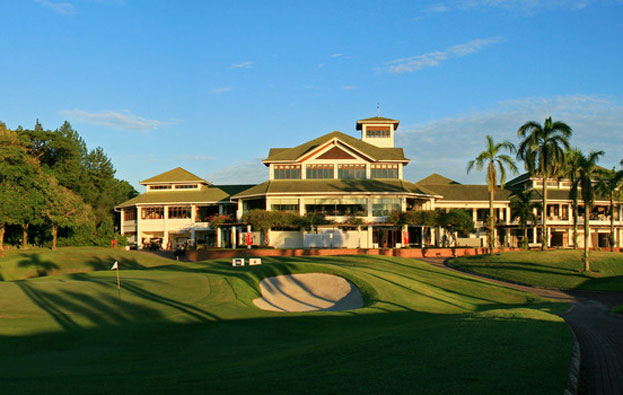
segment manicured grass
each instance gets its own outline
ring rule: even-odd
[[[0,383],[6,393],[33,392],[44,393],[211,392],[415,392],[428,393],[502,392],[559,393],[564,389],[572,339],[568,328],[561,319],[550,312],[564,307],[520,292],[448,272],[414,260],[393,257],[347,256],[340,257],[264,258],[262,267],[231,268],[229,259],[198,263],[180,263],[137,270],[121,266],[122,292],[117,294],[115,272],[105,271],[50,276],[0,284]],[[323,272],[343,275],[361,288],[367,307],[343,312],[292,313],[268,312],[256,309],[251,301],[258,296],[258,282],[266,276],[303,272]],[[137,264],[147,267],[138,255]]]
[[[114,261],[118,261],[128,268],[139,268],[170,264],[171,261],[149,253],[136,251],[127,251],[120,249],[89,247],[65,247],[53,251],[47,248],[11,249],[5,250],[4,257],[0,259],[0,280],[10,281],[36,277],[110,269]]]
[[[493,255],[473,256],[457,258],[452,260],[452,265],[462,269],[496,278],[534,286],[551,288],[614,291],[623,292],[623,254],[614,252],[590,251],[592,272],[583,272],[582,251],[576,250],[550,250],[548,251],[527,251],[502,253]]]

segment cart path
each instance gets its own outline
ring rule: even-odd
[[[574,307],[560,315],[567,323],[574,333],[580,347],[580,358],[579,381],[577,388],[577,394],[623,394],[623,319],[610,314],[610,309],[615,305],[623,304],[623,293],[613,292],[599,292],[572,290],[566,291],[551,289],[536,288],[506,282],[467,272],[461,271],[447,265],[446,260],[439,258],[424,258],[420,260],[437,267],[478,278],[502,285],[534,294],[561,302],[572,303]]]

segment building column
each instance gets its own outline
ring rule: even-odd
[[[372,203],[372,198],[370,197],[368,197],[368,218],[372,217],[373,216]]]
[[[231,228],[231,239],[232,249],[235,249],[236,247],[236,241],[237,243],[236,234],[236,228],[237,227],[233,226]]]
[[[300,198],[298,199],[299,205],[299,214],[300,216],[304,216],[306,212],[305,209],[305,202],[304,198]]]
[[[217,227],[216,232],[216,247],[218,248],[222,248],[223,245],[222,240],[222,231],[221,227]]]
[[[239,222],[242,218],[243,214],[243,203],[242,199],[239,199],[237,203],[236,218]],[[222,206],[219,206],[219,214],[222,215],[223,213]]]
[[[141,217],[142,213],[141,212],[141,208],[137,206],[136,209],[136,230],[135,228],[136,233],[136,237],[137,249],[141,249],[142,247],[142,239],[140,231],[141,225]]]
[[[506,219],[505,223],[508,225],[511,224],[511,211],[510,207],[506,207]]]
[[[162,247],[163,249],[167,249],[169,241],[168,222],[168,206],[165,205],[163,208],[163,232]]]
[[[551,226],[548,226],[547,231],[546,238],[547,236],[546,245],[545,243],[546,248],[549,248],[551,243]]]

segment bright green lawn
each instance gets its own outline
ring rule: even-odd
[[[462,257],[452,260],[452,265],[473,272],[514,282],[541,287],[569,289],[579,289],[623,292],[623,253],[591,251],[590,256],[592,273],[583,273],[582,250],[550,250],[548,251],[526,251],[502,253],[491,256],[487,255]]]
[[[0,280],[10,281],[43,276],[47,276],[59,274],[76,273],[110,269],[114,261],[118,261],[126,267],[139,269],[145,267],[171,264],[170,260],[149,253],[116,249],[92,247],[64,247],[53,251],[48,249],[34,248],[25,250],[19,249],[4,250],[4,257],[0,259]]]
[[[77,273],[0,283],[0,386],[6,393],[27,392],[47,393],[208,392],[408,392],[432,393],[500,392],[561,393],[564,389],[572,339],[568,328],[560,318],[550,313],[565,308],[526,294],[452,273],[413,260],[390,257],[347,256],[303,258],[264,258],[260,267],[231,268],[229,260],[172,265],[130,270],[122,265],[122,293],[118,298],[115,272]],[[325,272],[343,275],[362,289],[367,308],[344,312],[290,313],[264,312],[253,307],[252,300],[258,296],[258,281],[267,276],[297,272]],[[137,254],[132,258],[140,268],[152,265],[142,261],[146,254]]]

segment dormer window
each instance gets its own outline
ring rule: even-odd
[[[384,178],[387,179],[395,179],[399,178],[398,165],[394,164],[379,164],[375,165],[371,165],[371,178],[376,179]]]
[[[311,164],[306,166],[306,179],[329,179],[334,178],[334,165],[330,164],[331,165],[319,164]]]
[[[175,189],[198,189],[198,184],[178,184],[180,185],[175,185]]]
[[[150,187],[149,185],[149,190],[168,190],[172,188],[172,186],[170,185],[151,185]]]
[[[301,169],[300,165],[274,165],[274,179],[301,179]]]
[[[338,164],[338,179],[366,179],[366,168],[365,164]]]

